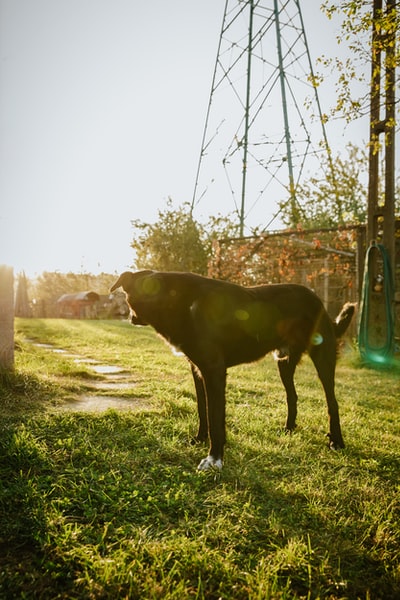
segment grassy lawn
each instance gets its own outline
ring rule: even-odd
[[[326,407],[321,387],[310,360],[305,357],[296,374],[299,399],[298,429],[291,435],[282,434],[286,411],[283,389],[272,357],[230,370],[228,379],[227,422],[228,440],[222,473],[197,473],[196,467],[208,447],[189,445],[197,424],[195,400],[189,369],[184,359],[178,357],[148,328],[135,328],[120,321],[16,320],[16,372],[0,376],[1,439],[0,443],[0,598],[77,599],[281,599],[308,598],[380,600],[400,599],[400,368],[380,371],[360,368],[356,353],[347,348],[337,366],[337,390],[346,449],[339,452],[328,451],[325,436],[328,428]],[[101,378],[86,365],[28,342],[28,338],[127,369],[133,385],[112,393],[146,402],[144,410],[88,413],[63,411],[64,404],[84,393]]]

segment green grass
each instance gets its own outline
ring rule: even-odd
[[[337,386],[346,450],[332,453],[326,447],[327,415],[321,387],[309,359],[305,358],[297,373],[299,400],[298,430],[291,436],[281,433],[286,413],[283,390],[272,358],[229,370],[227,401],[228,440],[222,473],[197,473],[196,466],[208,448],[189,444],[197,424],[194,394],[189,369],[149,328],[133,328],[126,323],[52,320],[17,320],[16,373],[0,376],[1,433],[0,440],[0,598],[79,599],[279,599],[308,598],[382,600],[400,598],[400,468],[399,369],[379,371],[360,368],[357,356],[349,349],[337,366]],[[87,367],[24,341],[28,337],[128,369],[134,381],[134,396],[147,399],[152,408],[138,412],[71,413],[60,410],[64,402],[80,395],[96,377]]]

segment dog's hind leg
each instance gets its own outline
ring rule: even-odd
[[[221,366],[215,365],[202,370],[202,373],[205,385],[207,405],[207,414],[209,435],[211,444],[208,456],[199,463],[198,470],[207,470],[213,467],[221,469],[223,465],[223,455],[226,435],[225,430],[225,398],[226,376],[226,369]]]
[[[286,392],[287,408],[288,408],[287,419],[285,427],[287,431],[292,431],[296,428],[297,406],[297,402],[298,398],[294,382],[294,375],[296,367],[302,354],[292,353],[287,356],[278,360],[278,367],[281,379]]]
[[[342,435],[341,430],[338,404],[335,395],[334,387],[335,383],[336,349],[336,345],[333,341],[329,346],[324,344],[313,348],[310,352],[310,356],[314,363],[325,392],[328,410],[329,420],[329,430],[330,448],[335,449],[344,448],[345,446]]]
[[[199,421],[199,427],[198,432],[194,439],[195,442],[203,442],[207,440],[208,436],[208,421],[207,416],[206,393],[204,382],[203,378],[198,368],[191,362],[191,368],[196,392],[198,413]]]

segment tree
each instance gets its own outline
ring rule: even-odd
[[[327,157],[320,172],[312,176],[297,188],[297,198],[301,209],[294,220],[292,206],[285,202],[280,203],[282,221],[289,227],[294,228],[300,224],[302,229],[323,228],[333,228],[350,224],[365,224],[367,216],[367,205],[368,159],[366,150],[349,143],[346,148],[348,156],[343,158],[340,152],[334,160],[334,172],[330,167]],[[396,209],[400,214],[400,179],[398,178],[396,188]],[[380,194],[383,203],[384,190],[380,189]]]
[[[336,83],[336,103],[324,117],[325,121],[344,117],[347,123],[370,114],[373,89],[371,85],[371,63],[377,69],[385,71],[388,66],[394,67],[400,65],[400,49],[394,45],[400,29],[400,16],[396,9],[394,0],[387,0],[381,3],[387,6],[382,10],[375,10],[378,0],[325,0],[322,5],[322,9],[329,18],[338,17],[341,21],[340,33],[337,37],[338,44],[347,44],[352,56],[344,61],[339,57],[331,58],[323,56],[318,61],[326,69],[331,69],[337,78]],[[367,183],[370,158],[365,151],[350,144],[347,148],[349,158],[343,159],[340,155],[334,160],[328,147],[328,156],[323,165],[321,177],[313,176],[295,191],[298,204],[294,205],[281,203],[281,213],[285,224],[291,227],[301,226],[305,228],[318,227],[335,227],[342,224],[365,222],[367,217],[368,191]],[[370,126],[378,132],[394,126],[393,118],[381,121],[379,116]],[[369,153],[378,156],[380,145],[377,133],[369,142]],[[316,87],[324,81],[324,75],[315,73],[311,83]],[[390,79],[386,77],[383,87],[385,92],[391,89]],[[372,36],[373,24],[381,34]],[[378,190],[378,195],[384,202],[384,190]],[[382,54],[384,60],[378,61],[374,59]],[[384,114],[384,105],[377,112]],[[398,211],[399,199],[397,194],[396,207]],[[383,161],[381,171],[385,172]],[[397,192],[400,187],[397,181]]]
[[[337,75],[336,96],[337,100],[335,106],[331,110],[331,117],[342,116],[349,122],[355,119],[369,114],[370,108],[370,93],[371,57],[380,51],[385,53],[385,62],[380,66],[384,70],[387,66],[396,67],[400,66],[400,48],[395,46],[395,42],[400,30],[400,15],[396,8],[396,3],[392,5],[387,2],[387,10],[380,10],[374,22],[382,34],[373,41],[371,36],[373,20],[373,0],[343,0],[334,2],[326,0],[322,5],[322,9],[330,20],[337,15],[341,20],[341,31],[337,38],[338,44],[347,43],[352,57],[344,61],[337,57],[331,58],[323,56],[318,60],[325,68],[329,68]],[[316,80],[323,81],[323,76],[319,75]]]
[[[366,218],[366,202],[367,198],[366,185],[368,166],[368,161],[365,150],[360,149],[350,143],[347,147],[348,157],[344,158],[339,154],[333,162],[335,167],[333,172],[326,157],[320,173],[312,176],[297,188],[297,199],[301,208],[296,222],[294,222],[291,206],[286,203],[281,202],[281,213],[283,221],[287,226],[293,228],[300,223],[303,229],[333,227],[348,224],[364,223]]]
[[[211,255],[213,240],[221,237],[234,236],[238,235],[239,226],[233,223],[230,217],[210,217],[207,224],[203,224],[195,220],[189,203],[184,203],[175,210],[172,200],[168,198],[166,209],[159,210],[157,222],[153,223],[147,223],[140,220],[131,221],[135,232],[131,246],[135,252],[135,266],[140,269],[147,268],[158,270],[167,270],[189,271],[207,275],[208,262]]]
[[[15,306],[14,308],[15,316],[20,317],[30,317],[32,314],[28,293],[28,281],[24,272],[18,276],[17,289],[15,299]]]
[[[94,291],[100,294],[107,294],[109,289],[115,281],[116,275],[102,273],[98,275],[93,275],[89,273],[72,273],[48,272],[44,271],[33,284],[32,296],[36,301],[40,301],[48,303],[55,303],[60,296],[69,293],[75,293],[85,291]]]

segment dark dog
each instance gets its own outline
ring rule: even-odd
[[[127,294],[127,300],[131,308],[132,324],[150,325],[171,344],[185,354],[191,363],[197,397],[199,420],[198,441],[205,441],[209,436],[211,443],[208,456],[200,462],[198,469],[205,470],[214,467],[221,468],[225,441],[225,392],[227,368],[242,363],[255,361],[273,350],[277,351],[279,372],[286,391],[288,410],[286,429],[292,431],[295,427],[297,408],[297,396],[293,378],[296,367],[303,353],[307,351],[313,361],[325,391],[328,408],[330,429],[329,435],[331,448],[344,448],[334,387],[337,340],[346,330],[354,313],[354,305],[346,304],[334,323],[329,317],[320,299],[309,288],[292,284],[265,285],[247,288],[224,281],[215,280],[190,273],[141,271],[136,273],[124,272],[112,287],[111,292],[121,286]]]

